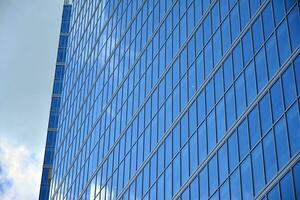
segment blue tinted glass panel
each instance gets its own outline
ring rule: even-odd
[[[292,180],[291,173],[289,173],[284,176],[284,178],[280,181],[281,195],[282,199],[294,199],[293,190],[293,185]]]
[[[207,168],[205,167],[200,173],[200,199],[208,199],[208,187],[207,172]]]
[[[274,14],[275,20],[276,25],[278,25],[281,20],[282,20],[284,13],[284,3],[283,1],[285,0],[274,0],[273,3]]]
[[[271,93],[272,108],[273,118],[273,122],[277,121],[279,117],[282,113],[283,111],[283,107],[282,96],[280,80],[273,85],[270,91]]]
[[[291,152],[292,156],[296,154],[299,151],[300,147],[300,124],[299,109],[296,103],[287,111],[287,125],[289,136]]]
[[[296,90],[295,86],[294,75],[292,67],[289,67],[284,73],[282,76],[282,82],[285,105],[285,108],[288,108],[293,102],[296,98]]]
[[[245,71],[245,79],[246,85],[247,103],[248,105],[253,101],[256,94],[257,93],[256,88],[256,83],[255,74],[254,65],[252,61],[248,66]]]
[[[262,33],[263,35],[262,27],[261,18],[258,18],[254,23],[252,27],[253,41],[254,48],[254,52],[257,52],[261,46],[263,41],[263,37]]]
[[[249,120],[249,129],[251,148],[253,148],[258,141],[260,137],[259,120],[259,115],[257,107],[255,107],[250,113],[248,118]]]
[[[231,199],[235,199],[237,200],[241,199],[240,178],[239,179],[240,174],[239,173],[239,169],[238,169],[234,171],[230,177],[230,183],[231,195]]]
[[[275,174],[277,170],[276,160],[275,151],[275,145],[274,140],[273,131],[270,131],[266,136],[263,141],[263,148],[265,161],[266,177],[267,182],[268,182],[272,179]]]
[[[259,103],[260,117],[262,124],[261,122],[261,127],[262,135],[265,135],[270,127],[271,127],[272,122],[271,113],[271,109],[270,105],[269,94],[266,94],[261,100]]]
[[[297,48],[300,42],[300,36],[299,38],[300,32],[300,20],[299,9],[296,5],[288,16],[288,21],[290,36],[292,48],[294,51]]]
[[[267,82],[267,70],[265,60],[265,56],[264,49],[261,49],[258,53],[255,58],[256,72],[257,81],[258,91],[261,91],[263,89]]]
[[[219,173],[219,177],[220,183],[224,183],[222,182],[227,178],[228,174],[228,162],[227,145],[226,143],[219,149],[218,154],[218,159]]]
[[[233,123],[235,119],[235,109],[234,94],[234,90],[232,86],[229,91],[226,93],[225,98],[226,102],[225,100],[226,106],[226,117],[227,129],[230,128]]]
[[[277,32],[278,45],[280,60],[280,64],[282,65],[286,60],[290,54],[291,53],[290,50],[288,35],[287,30],[287,26],[285,21],[278,27]]]
[[[245,109],[246,105],[245,89],[244,80],[244,76],[241,75],[236,81],[235,90],[236,94],[236,108],[238,118],[241,114],[242,114]]]
[[[238,130],[239,146],[240,158],[243,159],[248,152],[249,150],[249,143],[248,126],[247,119],[246,119],[239,125]]]
[[[276,142],[277,158],[279,166],[279,169],[281,169],[287,162],[289,158],[288,140],[286,131],[285,122],[285,118],[281,118],[279,122],[275,125],[275,138]]]
[[[268,196],[268,199],[273,200],[279,200],[280,199],[280,195],[278,185],[274,186],[274,188],[271,188],[273,189],[269,192],[267,196]]]
[[[251,170],[251,162],[249,157],[248,157],[242,162],[241,167],[241,172],[242,190],[242,196],[244,200],[251,200],[253,197],[252,185]]]
[[[241,0],[240,3],[240,8],[241,24],[241,28],[243,29],[247,23],[250,17],[249,8],[249,1],[247,0]]]
[[[203,123],[198,130],[198,145],[199,159],[199,163],[200,163],[204,160],[207,153],[207,144],[206,140],[207,142],[206,131],[206,125],[207,124]]]
[[[190,186],[190,199],[193,200],[197,200],[199,199],[199,195],[198,188],[199,188],[198,181],[198,177],[196,177],[193,181]]]
[[[228,146],[229,162],[229,167],[231,173],[235,168],[239,160],[238,155],[238,148],[237,135],[235,132],[228,140]]]
[[[209,185],[210,195],[213,194],[213,193],[216,189],[218,185],[218,178],[217,161],[217,157],[216,155],[209,161],[208,165],[209,175]]]
[[[300,197],[300,163],[298,160],[298,163],[294,166],[293,171],[294,180],[295,190],[296,198],[299,199]]]
[[[264,180],[263,164],[261,148],[261,145],[259,145],[253,150],[252,154],[252,158],[253,172],[254,192],[256,196],[260,190],[261,190],[265,183]]]
[[[242,39],[243,53],[244,64],[247,64],[250,59],[251,58],[253,53],[252,52],[251,34],[250,33],[248,30]]]
[[[266,45],[266,55],[268,68],[269,78],[270,79],[272,78],[278,69],[279,67],[279,61],[277,51],[276,38],[274,34],[273,34],[267,42]]]
[[[265,9],[264,9],[262,13],[263,25],[265,39],[267,39],[270,35],[272,32],[274,28],[274,22],[272,14],[272,5],[270,2]]]

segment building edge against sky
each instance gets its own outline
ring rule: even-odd
[[[59,109],[60,105],[62,88],[63,78],[65,67],[65,60],[67,47],[69,30],[69,26],[71,14],[71,5],[69,1],[65,1],[63,7],[62,19],[59,40],[57,58],[54,79],[50,110],[49,120],[47,132],[47,136],[45,150],[44,158],[42,175],[40,188],[39,199],[44,200],[49,198],[50,184],[51,184],[53,164],[53,159],[55,147],[55,142],[57,133],[59,113]]]
[[[56,124],[57,132],[51,177],[50,199],[173,199],[300,199],[300,23],[299,0],[149,0],[78,0],[73,2],[69,36],[66,54],[64,77],[59,110],[59,118]]]

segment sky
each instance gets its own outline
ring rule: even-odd
[[[24,200],[38,199],[39,189],[42,169],[42,165],[47,129],[54,72],[62,10],[63,0],[0,0],[0,113],[0,199],[4,200],[17,199]]]

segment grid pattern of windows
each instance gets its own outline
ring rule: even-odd
[[[62,21],[62,25],[60,33],[59,43],[58,47],[57,60],[55,71],[53,87],[49,118],[46,143],[44,158],[42,176],[40,190],[39,199],[44,200],[49,198],[49,195],[51,180],[53,164],[53,159],[55,147],[55,143],[57,134],[59,111],[61,99],[62,87],[63,79],[65,64],[65,60],[63,59],[66,55],[66,49],[68,41],[68,25],[70,24],[71,12],[71,5],[67,4],[63,7]]]
[[[292,162],[300,158],[300,121],[299,108],[300,86],[300,14],[298,1],[278,0],[148,0],[141,1],[126,0],[78,0],[73,2],[69,41],[65,57],[66,67],[63,84],[54,163],[53,180],[51,184],[51,199],[230,199],[251,199],[265,195],[270,187],[276,184],[276,180],[283,177],[282,171]],[[289,189],[279,185],[281,191],[295,190],[295,180]],[[296,179],[295,172],[289,172],[291,178]]]

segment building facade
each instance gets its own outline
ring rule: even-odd
[[[63,9],[61,26],[59,40],[57,58],[54,79],[50,110],[49,120],[47,134],[46,144],[44,158],[42,176],[39,195],[39,200],[44,200],[49,199],[49,194],[52,176],[53,164],[53,160],[55,149],[55,143],[58,129],[59,107],[60,107],[62,88],[64,71],[65,67],[66,52],[67,48],[69,27],[71,14],[71,5],[67,1],[64,5]]]
[[[127,0],[75,0],[72,4],[72,11],[59,115],[50,194],[50,200],[68,199],[216,199],[300,199],[300,56],[300,22],[299,1],[294,0]]]

